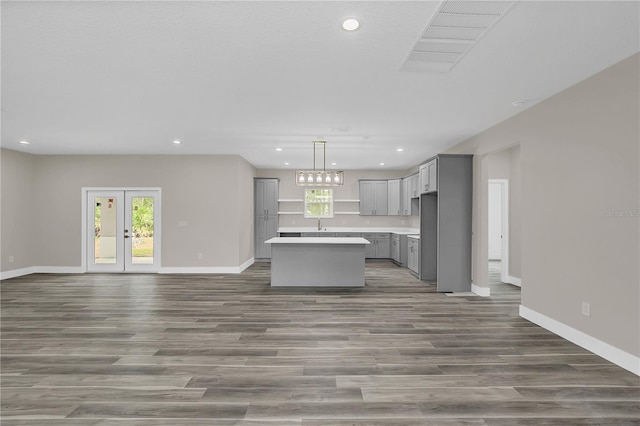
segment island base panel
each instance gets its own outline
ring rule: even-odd
[[[365,271],[364,245],[338,245],[324,244],[320,245],[302,244],[272,244],[271,286],[286,286],[290,287],[299,286],[334,287],[363,287],[365,283],[364,277]]]

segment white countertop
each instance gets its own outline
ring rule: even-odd
[[[277,230],[280,233],[298,232],[303,233],[309,232],[310,233],[392,233],[402,235],[412,235],[419,234],[421,230],[414,228],[388,227],[323,227],[320,231],[315,227],[282,227]]]
[[[410,238],[417,239],[419,240],[420,239],[420,235],[409,235],[406,237]]]
[[[369,240],[359,237],[274,237],[264,242],[267,244],[320,244],[324,245],[329,244],[338,244],[342,245],[351,244],[370,244]]]

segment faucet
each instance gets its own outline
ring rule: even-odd
[[[318,222],[317,229],[319,231],[321,231],[321,221],[318,217],[318,221],[317,224]]]

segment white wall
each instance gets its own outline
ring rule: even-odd
[[[322,227],[402,227],[419,228],[419,216],[370,216],[348,215],[335,215],[333,219],[322,219]],[[388,179],[399,178],[407,176],[406,171],[398,170],[345,170],[345,184],[340,187],[334,187],[334,199],[359,199],[359,186],[358,179]],[[257,170],[257,177],[280,178],[279,191],[279,199],[304,199],[304,187],[296,186],[294,178],[295,170],[271,169]],[[317,219],[304,219],[303,215],[280,215],[279,220],[279,227],[317,227]],[[359,211],[359,205],[355,203],[334,203],[334,211]],[[280,211],[303,211],[302,203],[281,203]]]
[[[448,153],[475,153],[474,203],[486,206],[486,195],[480,190],[488,175],[487,154],[519,144],[521,152],[521,244],[522,306],[637,357],[640,353],[640,275],[638,265],[640,254],[640,220],[637,214],[640,202],[640,150],[639,65],[640,55],[636,54],[541,103],[450,149]],[[486,244],[486,234],[473,236],[485,243],[474,241],[474,265],[477,271],[480,267],[477,245]],[[486,220],[486,213],[474,207],[474,227]],[[581,301],[591,302],[591,317],[581,315]]]

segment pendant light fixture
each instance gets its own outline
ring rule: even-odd
[[[314,159],[313,170],[304,170],[295,172],[295,180],[297,186],[313,186],[317,187],[338,186],[342,186],[344,183],[344,172],[336,170],[326,170],[326,141],[315,141],[313,142]],[[323,152],[323,166],[322,170],[316,170],[316,148],[321,145]]]

